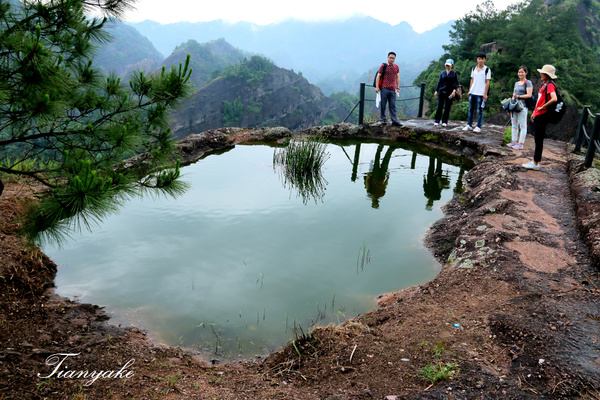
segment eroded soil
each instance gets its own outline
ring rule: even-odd
[[[425,242],[444,266],[437,278],[425,284],[382,296],[378,309],[337,326],[319,328],[268,357],[234,364],[213,365],[185,351],[152,343],[141,330],[117,328],[107,323],[107,316],[96,306],[71,302],[51,293],[57,266],[37,249],[26,249],[16,234],[19,215],[27,202],[34,201],[35,188],[24,182],[9,182],[0,200],[0,399],[416,399],[496,399],[573,398],[600,399],[600,281],[598,271],[600,202],[598,173],[581,167],[581,157],[573,155],[563,142],[546,141],[542,172],[524,170],[519,166],[533,155],[533,140],[528,137],[524,151],[515,151],[502,146],[501,127],[479,135],[465,135],[456,124],[445,131],[433,131],[429,121],[413,119],[400,128],[369,127],[353,134],[408,140],[428,140],[451,151],[480,158],[478,165],[465,176],[465,192],[445,205],[445,217],[431,226]],[[186,148],[196,154],[249,139],[244,131],[214,132],[187,141]],[[125,370],[92,382],[65,372],[68,377],[49,376],[53,369],[44,362],[56,353],[75,353],[58,370],[73,371],[116,371],[127,365]],[[448,379],[431,383],[440,367]],[[337,127],[332,135],[349,135],[347,127]],[[279,139],[286,132],[278,132],[268,138]],[[263,139],[264,131],[254,138]]]

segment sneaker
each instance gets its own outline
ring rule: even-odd
[[[512,141],[514,142],[512,142],[508,144],[507,143],[507,147],[514,148],[514,146],[518,143],[516,142]]]
[[[535,165],[533,161],[531,161],[525,164],[522,164],[522,168],[523,167],[527,169],[535,170],[539,171],[540,169],[539,165]]]
[[[473,130],[473,132],[477,133],[481,132],[481,128],[479,127],[475,127]]]
[[[442,123],[441,127],[442,126],[443,127],[447,127],[447,123]]]
[[[469,125],[467,125],[461,130],[466,131],[472,130],[472,127]]]
[[[398,122],[392,122],[392,126],[402,126],[402,124]]]
[[[514,145],[513,148],[513,149],[518,150],[523,150],[523,144],[518,143]]]
[[[438,125],[439,127],[439,123],[438,122],[434,122],[434,124],[433,125],[437,127]]]

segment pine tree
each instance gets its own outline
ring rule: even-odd
[[[174,157],[174,148],[169,129],[169,112],[191,93],[189,56],[184,64],[155,74],[135,73],[127,84],[114,75],[104,76],[94,68],[92,60],[97,46],[111,39],[102,28],[108,18],[119,17],[133,4],[132,0],[27,0],[23,2],[0,0],[0,174],[27,176],[45,185],[50,190],[37,203],[32,205],[24,220],[23,232],[30,241],[51,237],[58,239],[74,227],[89,226],[117,209],[124,199],[151,190],[177,195],[185,186],[178,180],[179,166]],[[91,12],[101,17],[88,17]]]

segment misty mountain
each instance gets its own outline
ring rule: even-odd
[[[105,73],[114,72],[119,76],[124,77],[128,75],[131,71],[138,70],[150,71],[157,67],[162,61],[164,57],[153,45],[151,41],[134,28],[116,19],[112,19],[105,24],[106,32],[111,36],[112,40],[108,43],[101,46],[94,59],[95,65],[99,66]]]
[[[199,88],[194,98],[186,103],[184,108],[173,115],[172,135],[177,138],[182,138],[188,135],[226,126],[245,127],[282,126],[292,130],[298,130],[329,123],[340,123],[346,113],[337,102],[323,95],[319,88],[310,84],[304,77],[291,71],[275,66],[268,60],[257,55],[227,68],[209,83]]]
[[[341,90],[349,90],[348,81],[353,81],[347,71],[357,71],[356,78],[364,72],[386,60],[386,56],[389,51],[396,51],[398,64],[418,65],[421,70],[425,68],[431,60],[436,59],[443,53],[442,46],[450,42],[448,33],[451,26],[451,21],[421,34],[416,33],[408,23],[404,22],[394,26],[366,16],[355,16],[342,21],[325,21],[315,22],[292,20],[262,26],[246,22],[230,23],[220,20],[210,22],[161,24],[151,21],[131,23],[139,32],[149,38],[157,49],[164,54],[169,54],[180,44],[190,39],[202,42],[223,38],[232,45],[245,51],[263,55],[274,61],[280,67],[300,72],[311,82],[327,83],[325,93]]]
[[[160,64],[167,66],[177,65],[184,62],[188,53],[191,56],[190,65],[193,69],[191,79],[198,88],[211,80],[218,75],[218,72],[223,70],[228,66],[239,63],[247,57],[250,58],[251,54],[240,50],[232,46],[223,39],[221,39],[201,44],[192,39],[175,48],[172,54]]]

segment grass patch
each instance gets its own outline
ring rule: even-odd
[[[504,132],[503,135],[503,139],[504,143],[508,143],[512,142],[512,129],[511,127],[507,127]]]
[[[312,175],[320,172],[325,162],[329,159],[330,155],[326,150],[326,144],[323,138],[318,136],[303,138],[291,138],[285,148],[275,150],[273,159],[274,165],[284,169],[290,174],[302,176]]]
[[[458,372],[458,368],[456,363],[451,363],[443,364],[440,363],[436,364],[429,364],[424,367],[420,370],[418,376],[428,381],[433,384],[450,379],[454,375]]]
[[[322,176],[322,167],[331,155],[326,150],[327,145],[321,136],[301,138],[301,137],[291,138],[285,147],[280,149],[275,150],[273,158],[273,167],[281,172],[284,183],[284,188],[288,186],[292,189],[296,189],[305,204],[311,199],[317,201],[322,199],[325,193],[325,188],[326,182]]]

